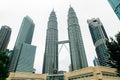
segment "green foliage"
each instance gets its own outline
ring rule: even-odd
[[[106,43],[108,50],[109,55],[110,53],[110,57],[109,60],[110,58],[110,63],[113,68],[117,68],[119,73],[120,73],[120,32],[115,36],[115,40],[112,38],[111,37],[109,42],[108,40]]]
[[[8,56],[7,56],[5,52],[0,52],[0,80],[4,80],[9,76],[8,65],[10,61]]]

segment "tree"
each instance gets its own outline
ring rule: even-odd
[[[115,41],[113,38],[109,38],[111,39],[106,42],[106,43],[108,50],[109,56],[110,54],[109,60],[111,61],[109,61],[111,66],[114,68],[117,68],[119,74],[120,72],[120,31],[115,37]]]
[[[0,80],[5,80],[9,75],[8,66],[10,61],[8,56],[7,56],[5,52],[0,52]]]

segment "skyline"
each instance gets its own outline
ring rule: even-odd
[[[82,38],[83,36],[83,42],[85,47],[85,51],[87,56],[87,60],[89,61],[89,66],[94,64],[93,63],[92,59],[93,61],[94,56],[96,56],[95,48],[93,44],[91,36],[88,28],[87,19],[95,18],[99,17],[101,21],[102,22],[108,36],[109,38],[110,36],[114,37],[114,35],[118,33],[120,25],[119,23],[120,23],[116,15],[109,4],[107,0],[106,1],[102,0],[101,1],[97,0],[88,1],[86,0],[82,1],[78,0],[79,1],[69,0],[65,0],[57,1],[59,0],[54,0],[48,1],[50,0],[45,0],[41,2],[39,0],[33,1],[35,0],[25,0],[21,1],[11,0],[12,1],[4,0],[5,1],[0,0],[0,5],[5,7],[0,7],[0,26],[5,25],[9,26],[12,28],[12,32],[10,42],[8,48],[9,49],[13,49],[18,33],[20,26],[22,22],[23,17],[27,15],[30,16],[35,23],[35,30],[33,36],[32,45],[38,46],[37,47],[35,63],[35,67],[37,71],[37,73],[41,73],[42,71],[43,57],[45,46],[45,38],[47,26],[48,19],[49,15],[53,8],[55,10],[58,22],[58,26],[59,32],[63,34],[59,34],[59,41],[68,39],[67,30],[67,15],[70,3],[74,9],[78,18],[78,21],[81,28]],[[69,57],[69,54],[67,50],[66,50],[64,46],[63,48],[59,55],[60,61],[60,66],[59,64],[60,69],[67,70],[70,63],[70,58],[66,60],[66,56]],[[64,53],[66,53],[65,56],[64,55],[63,57]],[[27,1],[29,1],[29,5],[28,3]],[[67,48],[69,48],[68,46],[67,44]]]

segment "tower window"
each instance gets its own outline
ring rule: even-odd
[[[97,22],[97,20],[93,20],[93,22]]]

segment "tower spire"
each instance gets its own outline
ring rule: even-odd
[[[71,9],[71,4],[69,6]]]
[[[54,11],[54,7],[52,11],[53,13]]]

